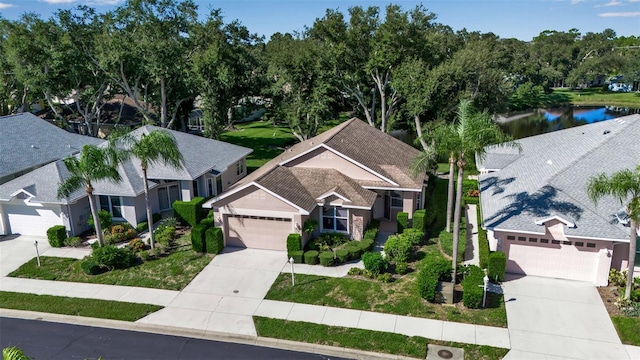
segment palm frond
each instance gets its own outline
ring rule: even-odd
[[[134,142],[131,148],[131,152],[141,161],[142,166],[146,168],[156,163],[160,163],[171,166],[175,168],[179,168],[183,159],[182,155],[179,149],[176,141],[172,134],[163,130],[155,130],[146,135],[142,135],[140,139]]]

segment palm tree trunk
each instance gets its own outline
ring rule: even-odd
[[[634,278],[635,259],[636,253],[637,222],[632,218],[630,221],[630,240],[629,253],[627,275],[627,281],[624,299],[630,299],[631,293],[631,289],[633,288]]]
[[[453,277],[452,281],[455,285],[455,280],[457,269],[457,258],[459,238],[461,214],[461,203],[463,183],[464,170],[465,164],[464,155],[461,154],[458,163],[458,174],[455,206],[454,215],[453,234],[452,269],[453,267],[452,276]]]
[[[453,152],[449,159],[449,168],[448,191],[447,210],[446,217],[447,215],[446,224],[446,231],[451,233],[451,223],[453,206],[454,192],[454,184],[455,162],[455,158]]]
[[[149,198],[149,192],[147,178],[147,171],[146,167],[142,167],[142,171],[144,187],[145,202],[147,215],[147,219],[148,229],[150,237],[150,246],[152,249],[155,248],[155,242],[153,230],[153,217],[150,205]]]
[[[87,193],[91,211],[93,219],[94,226],[96,233],[97,239],[100,246],[104,246],[103,237],[100,221],[98,214],[98,212],[93,194],[93,189],[91,185],[86,186],[86,193]]]

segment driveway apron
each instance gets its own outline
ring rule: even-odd
[[[241,335],[257,336],[252,316],[266,295],[269,289],[287,262],[286,253],[281,251],[233,248],[229,247],[215,257],[167,307],[137,321],[144,323],[173,326],[216,332],[229,332]]]
[[[503,287],[512,350],[504,359],[630,359],[619,338],[595,286],[590,283],[530,276],[518,277],[508,275]]]

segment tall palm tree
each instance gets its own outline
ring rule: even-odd
[[[150,241],[151,248],[155,248],[155,240],[153,232],[153,218],[149,198],[149,192],[147,178],[147,172],[150,166],[160,163],[179,169],[183,158],[176,141],[173,135],[165,130],[154,130],[146,134],[143,133],[139,138],[135,138],[127,134],[114,139],[113,140],[122,142],[125,146],[124,150],[129,156],[133,156],[140,160],[143,179],[146,209],[147,215],[147,222],[149,227]]]
[[[631,294],[633,283],[636,249],[637,228],[640,221],[640,164],[634,173],[631,169],[625,169],[608,176],[602,173],[589,179],[587,187],[587,193],[591,200],[597,205],[598,200],[607,195],[610,195],[616,198],[622,203],[629,200],[626,206],[626,210],[630,218],[630,242],[628,258],[627,281],[624,298],[629,299]]]
[[[103,246],[103,238],[97,209],[93,193],[94,189],[92,182],[100,180],[108,180],[116,182],[120,182],[121,178],[118,172],[118,159],[109,148],[101,148],[94,145],[84,145],[79,155],[66,158],[63,161],[70,174],[58,187],[57,194],[57,198],[65,198],[71,195],[75,191],[83,187],[88,197],[99,246]]]

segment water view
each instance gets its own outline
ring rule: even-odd
[[[528,113],[502,118],[498,122],[499,126],[507,133],[517,139],[549,132],[602,121],[605,121],[632,114],[640,113],[640,109],[626,108],[610,106],[603,107],[570,107],[547,109],[541,109]]]

